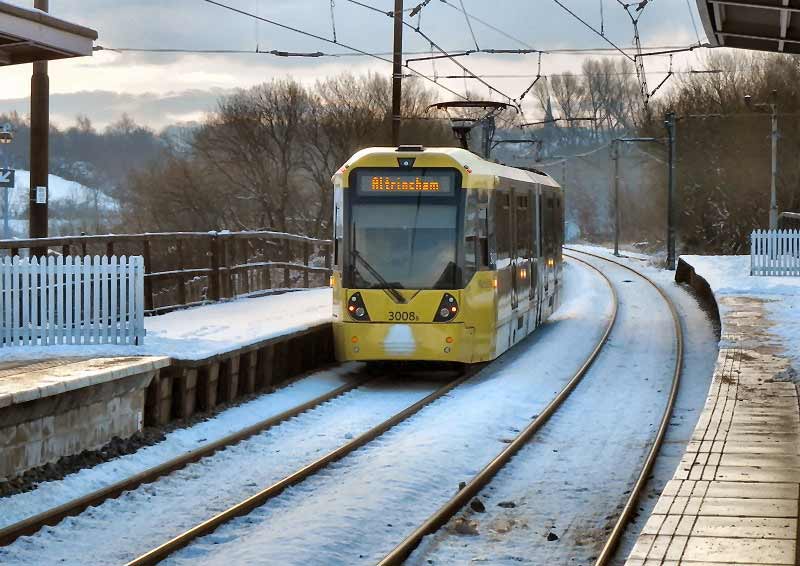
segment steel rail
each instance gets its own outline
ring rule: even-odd
[[[267,419],[261,421],[194,450],[120,481],[41,513],[6,527],[0,530],[0,547],[9,545],[21,537],[32,535],[44,527],[55,525],[70,516],[78,515],[90,507],[97,506],[110,499],[115,498],[144,484],[151,483],[161,477],[174,472],[215,453],[220,450],[249,438],[359,387],[375,377],[363,376],[306,402]]]
[[[607,341],[612,330],[616,323],[619,303],[617,293],[610,280],[598,268],[579,258],[571,257],[576,261],[584,264],[601,276],[611,291],[612,299],[612,314],[601,337],[583,364],[559,393],[531,423],[497,456],[488,464],[452,498],[441,507],[379,562],[377,566],[397,566],[403,563],[416,548],[424,537],[437,531],[487,485],[492,479],[549,419],[571,393],[589,370]]]
[[[464,375],[446,384],[427,396],[352,440],[252,496],[177,536],[156,548],[127,563],[127,566],[149,566],[157,564],[169,556],[201,537],[211,533],[223,524],[233,519],[247,514],[280,494],[287,488],[297,484],[381,436],[387,431],[414,415],[428,405],[443,396],[475,375],[484,364],[473,367]]]
[[[652,285],[662,297],[670,309],[676,336],[676,350],[675,365],[670,393],[656,436],[647,455],[641,471],[631,491],[623,509],[594,565],[605,566],[613,557],[622,536],[642,492],[645,487],[662,444],[672,415],[679,387],[683,365],[684,343],[684,337],[679,315],[673,301],[660,286],[647,276],[632,268],[619,262],[600,255],[571,248],[564,249],[603,260],[625,269],[637,275]]]

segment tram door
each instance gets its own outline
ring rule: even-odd
[[[516,282],[517,300],[528,301],[530,296],[531,280],[530,276],[531,234],[530,190],[526,187],[515,192],[515,211],[516,245],[515,251],[517,264],[516,269]]]
[[[541,321],[541,308],[542,286],[541,282],[542,246],[542,233],[541,220],[542,216],[541,207],[541,191],[538,185],[537,185],[532,196],[532,204],[530,212],[532,220],[532,232],[533,242],[532,249],[531,272],[530,278],[531,284],[530,292],[531,308],[534,313],[535,319],[535,323],[538,327]]]
[[[518,220],[517,207],[518,189],[510,188],[510,216],[509,220],[511,247],[510,251],[511,269],[511,305],[512,311],[517,309],[519,304],[519,258],[518,253],[519,245]]]

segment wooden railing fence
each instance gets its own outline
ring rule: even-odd
[[[331,270],[332,241],[273,231],[213,232],[184,232],[62,237],[24,240],[0,240],[0,256],[29,255],[31,250],[47,248],[50,255],[99,255],[109,257],[116,255],[140,255],[145,259],[144,300],[147,314],[157,314],[188,306],[194,306],[238,297],[258,295],[285,289],[326,286]]]

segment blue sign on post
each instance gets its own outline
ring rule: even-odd
[[[0,168],[0,188],[15,188],[15,170],[9,169]]]

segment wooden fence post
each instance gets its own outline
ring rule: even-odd
[[[220,261],[220,252],[219,237],[217,232],[212,232],[210,235],[209,246],[210,244],[211,273],[209,276],[208,292],[212,301],[219,301],[221,297],[221,284]]]
[[[183,273],[186,268],[183,245],[183,241],[181,239],[177,239],[176,243],[177,245],[178,267],[182,274],[178,278],[178,300],[181,305],[187,305],[186,284],[186,277]]]
[[[310,242],[305,241],[303,246],[304,264],[308,269],[310,260]],[[309,270],[305,268],[303,276],[304,287],[309,289]]]
[[[151,247],[149,239],[145,239],[143,245],[144,269],[144,292],[145,310],[152,311],[154,307],[153,284],[151,280],[148,276],[152,271]]]
[[[291,241],[285,238],[284,243],[284,258],[285,263],[291,263],[291,246],[290,248]],[[290,288],[291,284],[290,275],[290,271],[288,267],[284,267],[284,288]]]

